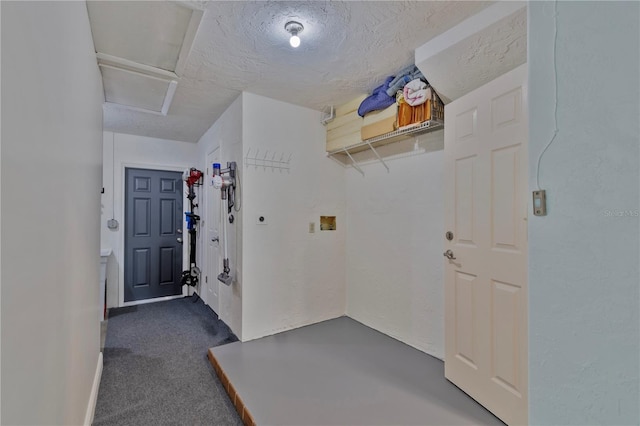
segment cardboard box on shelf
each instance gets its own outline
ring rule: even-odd
[[[367,95],[362,95],[336,108],[336,116],[333,121],[327,124],[327,130],[326,151],[332,151],[362,142],[360,132],[362,126],[363,120],[357,113],[358,108]]]
[[[363,125],[367,125],[374,124],[378,122],[391,117],[396,118],[397,116],[397,111],[398,107],[396,103],[395,103],[382,110],[373,111],[366,114],[363,120]]]
[[[365,115],[361,132],[361,136],[362,140],[365,140],[391,132],[395,129],[398,111],[398,107],[396,103],[394,103],[386,109],[372,112],[366,115]]]
[[[362,127],[361,134],[362,140],[370,139],[393,131],[395,130],[396,117],[390,117],[372,124],[367,125]]]

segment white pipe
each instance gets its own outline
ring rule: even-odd
[[[223,211],[221,217],[223,222],[222,226],[223,230],[223,249],[224,259],[228,259],[227,233],[227,223],[228,217],[225,217],[225,215],[228,210],[228,197],[225,201],[227,205],[225,209],[225,204],[223,201],[221,204],[222,209],[223,207]]]

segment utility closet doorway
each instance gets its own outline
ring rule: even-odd
[[[132,168],[125,168],[125,219],[124,230],[125,234],[124,283],[124,303],[158,298],[182,295],[181,277],[183,256],[183,181],[181,172]]]

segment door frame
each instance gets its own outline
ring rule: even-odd
[[[205,258],[202,265],[205,267],[205,275],[210,278],[211,281],[205,284],[206,288],[205,292],[204,299],[206,304],[220,317],[220,287],[216,274],[215,277],[210,269],[211,262],[215,261],[218,265],[218,271],[220,271],[221,261],[221,246],[218,247],[218,258],[214,260],[209,258],[209,245],[208,236],[209,221],[212,216],[212,212],[209,211],[209,197],[214,197],[218,195],[218,191],[207,190],[209,186],[206,181],[204,187],[206,192],[204,197],[205,201],[205,211],[206,225],[204,230],[206,237],[202,240],[203,242],[202,252]],[[218,285],[218,302],[217,306],[211,306],[208,296],[209,285]],[[216,145],[209,150],[205,157],[205,170],[208,170],[208,157],[217,152],[220,159],[221,145]],[[220,229],[218,229],[218,238],[220,238]],[[221,216],[219,219],[218,228],[220,228],[220,222]],[[208,173],[207,178],[208,180],[210,178]],[[222,209],[220,205],[218,209]]]
[[[121,192],[119,199],[121,200],[119,232],[119,252],[116,258],[119,264],[118,295],[118,307],[124,307],[164,301],[185,297],[189,294],[187,286],[183,286],[181,295],[170,296],[127,302],[124,301],[124,274],[126,223],[125,209],[126,189],[126,168],[132,168],[163,171],[178,172],[184,173],[187,168],[183,166],[121,162],[119,166],[121,183],[119,186]],[[185,209],[189,202],[183,190],[183,213],[182,217],[183,229],[186,229],[186,220],[184,215]],[[183,244],[182,256],[183,258],[183,270],[185,264],[188,264],[188,244]]]

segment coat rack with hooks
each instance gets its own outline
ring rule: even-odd
[[[256,153],[251,155],[253,148],[249,148],[245,156],[245,167],[253,166],[256,170],[261,167],[265,171],[270,168],[271,171],[280,170],[281,172],[284,170],[288,172],[290,169],[290,162],[293,154],[289,154],[288,156],[284,153],[271,152],[267,149],[263,155],[258,148],[255,152]]]

